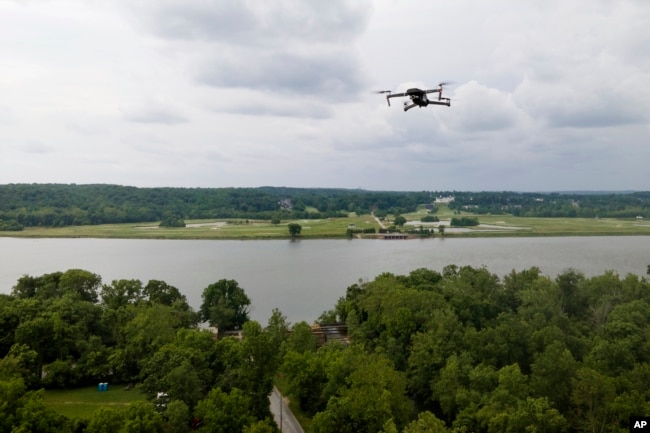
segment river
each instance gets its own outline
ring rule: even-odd
[[[640,236],[603,237],[458,238],[411,240],[257,240],[253,241],[70,239],[44,239],[0,238],[0,293],[9,293],[21,275],[39,276],[43,274],[75,268],[88,270],[101,276],[104,284],[116,279],[162,280],[178,288],[196,310],[200,306],[203,289],[208,285],[221,279],[235,279],[252,300],[251,318],[265,325],[275,306],[293,323],[303,320],[311,323],[325,310],[331,309],[339,297],[344,296],[346,288],[360,279],[371,280],[383,272],[406,274],[418,268],[427,268],[439,271],[448,264],[482,266],[499,276],[536,266],[546,275],[553,277],[567,268],[577,269],[589,276],[598,275],[608,270],[614,270],[623,276],[629,273],[645,276],[650,260],[650,237]]]

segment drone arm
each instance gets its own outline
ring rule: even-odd
[[[389,107],[390,105],[390,99],[388,98],[399,97],[403,97],[408,95],[405,93],[396,93],[394,94],[388,94],[386,97]]]

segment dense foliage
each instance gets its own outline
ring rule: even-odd
[[[424,192],[378,192],[359,190],[280,188],[271,187],[251,188],[141,188],[113,185],[9,184],[0,186],[0,220],[15,227],[89,225],[113,223],[168,221],[171,214],[175,223],[187,219],[228,218],[283,219],[296,219],[334,217],[345,217],[351,212],[366,214],[377,208],[392,212],[405,212],[414,211],[418,204],[432,202],[432,194]]]
[[[207,432],[274,432],[268,400],[275,376],[285,383],[290,396],[311,420],[310,433],[523,432],[625,432],[630,416],[650,414],[650,281],[631,274],[622,278],[613,271],[589,278],[572,268],[551,279],[535,268],[510,273],[501,279],[486,269],[449,265],[440,272],[420,268],[407,275],[382,274],[371,281],[351,285],[332,309],[323,313],[318,322],[347,324],[348,340],[334,340],[320,346],[310,324],[299,322],[290,329],[282,313],[275,309],[266,327],[247,319],[246,309],[250,302],[235,280],[221,280],[205,288],[201,313],[194,312],[178,289],[161,281],[117,280],[104,285],[98,275],[79,269],[20,278],[10,295],[0,295],[0,431],[61,432],[189,432],[192,419],[202,422],[200,429]],[[134,383],[151,399],[120,408],[103,407],[87,419],[67,419],[45,405],[41,388],[76,387],[101,382]],[[219,325],[239,313],[243,339],[229,337],[216,340],[212,333],[196,326],[201,317]],[[165,409],[155,405],[155,395],[162,389],[171,397]]]
[[[328,345],[318,349],[301,347],[288,349],[282,369],[290,382],[290,390],[305,412],[313,415],[312,431],[317,432],[527,432],[626,432],[629,416],[650,414],[650,315],[650,282],[631,274],[621,279],[614,271],[590,278],[570,269],[553,279],[542,275],[537,267],[509,274],[502,279],[483,268],[448,266],[441,273],[421,268],[405,277],[386,273],[371,281],[350,286],[333,310],[324,313],[320,320],[347,322],[352,345]]]
[[[469,217],[452,217],[450,222],[450,226],[455,227],[459,227],[478,226],[479,222],[477,218]]]
[[[9,295],[0,295],[0,432],[188,432],[193,418],[201,419],[203,431],[274,431],[275,425],[269,411],[268,396],[272,388],[272,379],[279,363],[281,336],[287,335],[287,327],[280,313],[275,311],[265,330],[257,322],[242,323],[243,340],[230,337],[217,340],[212,332],[197,326],[200,316],[190,307],[178,289],[162,281],[116,280],[109,284],[102,284],[100,276],[87,271],[73,269],[35,277],[22,276]],[[56,413],[44,403],[42,388],[66,388],[94,385],[103,382],[115,384],[134,384],[149,396],[150,401],[135,402],[127,407],[102,407],[88,419],[68,419]],[[234,281],[222,280],[206,288],[207,311],[219,310],[222,315],[231,307],[241,312],[235,301],[221,307],[220,286],[236,287],[237,299],[247,306],[247,299]],[[165,407],[155,404],[159,391],[166,391],[170,400]]]
[[[479,214],[511,214],[515,216],[530,217],[580,217],[593,218],[600,217],[621,218],[650,217],[650,192],[614,193],[529,193],[507,192],[447,192],[446,195],[455,197],[449,205],[451,209],[473,212]]]

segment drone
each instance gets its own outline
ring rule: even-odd
[[[425,90],[417,88],[411,88],[402,93],[393,93],[389,90],[378,91],[375,93],[386,94],[386,99],[389,107],[390,105],[390,98],[399,97],[409,97],[411,102],[405,100],[403,108],[405,112],[417,106],[421,107],[425,107],[431,104],[434,105],[444,105],[449,107],[451,104],[451,99],[442,96],[443,86],[450,84],[449,82],[440,82],[437,89],[429,89]],[[426,96],[431,93],[438,93],[438,98],[431,100]]]

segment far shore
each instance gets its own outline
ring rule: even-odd
[[[247,240],[292,239],[288,229],[288,223],[298,223],[302,229],[297,239],[374,239],[388,237],[378,231],[393,224],[388,220],[379,220],[370,215],[342,218],[284,221],[277,223],[259,220],[188,220],[185,227],[171,228],[159,227],[159,222],[148,222],[48,228],[40,227],[28,227],[21,231],[10,231],[0,232],[0,237],[29,238],[95,238],[118,239],[164,239]],[[557,236],[650,236],[650,224],[636,219],[530,218],[496,215],[478,216],[480,224],[472,227],[452,227],[447,215],[434,223],[421,223],[419,213],[407,214],[407,223],[401,227],[396,227],[405,239],[481,237],[524,237]],[[374,229],[375,233],[363,233],[368,229]],[[401,236],[390,236],[397,239]]]

